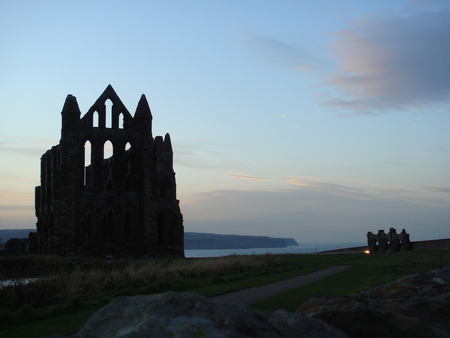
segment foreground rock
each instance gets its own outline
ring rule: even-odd
[[[330,297],[318,296],[312,298],[297,309],[296,313],[309,315],[313,318],[324,320],[329,324],[342,330],[350,337],[362,338],[367,337],[416,337],[420,338],[433,337],[450,337],[450,264],[446,268],[404,277],[392,283],[369,292],[337,297]]]
[[[241,305],[209,300],[200,296],[191,294],[178,294],[171,291],[163,294],[129,297],[118,297],[91,317],[79,333],[72,337],[217,337],[309,337],[313,338],[320,337],[347,337],[342,332],[319,320],[283,311],[278,311],[273,313],[257,311]]]

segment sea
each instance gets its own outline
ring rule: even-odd
[[[221,257],[232,255],[256,255],[269,253],[272,254],[289,254],[312,253],[324,252],[325,251],[334,250],[364,246],[366,246],[367,242],[349,242],[345,243],[309,243],[301,244],[298,246],[291,246],[279,248],[260,248],[238,249],[218,249],[196,250],[185,250],[185,257],[190,258]]]

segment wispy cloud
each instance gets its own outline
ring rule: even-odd
[[[431,200],[421,196],[419,190],[401,186],[390,185],[366,182],[360,182],[360,187],[356,187],[326,182],[320,182],[309,179],[302,179],[295,178],[288,180],[288,183],[297,189],[308,190],[330,195],[345,196],[355,199],[367,200],[386,199],[396,199],[405,200],[416,203],[432,203]],[[442,201],[434,200],[434,203],[442,204]]]
[[[422,189],[433,192],[437,192],[441,193],[450,194],[450,188],[438,187],[423,187]]]
[[[38,158],[45,152],[40,148],[28,148],[9,146],[4,146],[0,145],[0,152],[6,152],[16,154],[22,154],[32,156]]]
[[[255,176],[246,174],[230,172],[227,172],[227,173],[223,175],[227,177],[234,178],[243,180],[260,181],[273,181],[275,180],[267,178],[259,177]]]
[[[324,182],[320,182],[297,178],[293,178],[289,180],[288,179],[288,183],[298,188],[304,188],[312,190],[320,191],[326,193],[334,195],[345,195],[347,196],[352,195],[352,196],[361,198],[367,193],[362,189],[356,188],[348,186],[337,184]]]
[[[25,210],[29,211],[30,210],[34,210],[34,206],[30,205],[0,205],[0,210],[8,211]]]
[[[375,231],[381,228],[404,228],[414,236],[414,240],[440,238],[448,238],[448,214],[450,210],[448,205],[417,204],[407,200],[386,198],[375,194],[373,199],[356,198],[349,191],[348,195],[329,193],[333,190],[350,191],[349,187],[338,185],[312,183],[303,184],[295,189],[288,189],[281,191],[255,191],[225,190],[205,192],[192,197],[194,203],[188,204],[182,203],[186,231],[197,231],[221,233],[254,234],[281,237],[294,237],[301,242],[348,241],[358,240],[365,241],[367,231]],[[431,235],[425,224],[434,227]]]
[[[0,135],[0,152],[7,152],[9,153],[29,155],[38,158],[42,155],[45,151],[58,143],[55,139],[39,138],[23,138],[12,136]]]
[[[201,169],[208,169],[215,168],[213,169],[228,167],[231,165],[237,165],[229,154],[233,148],[233,145],[209,140],[204,140],[178,137],[174,137],[172,141],[174,149],[174,157],[177,166],[182,166]]]
[[[416,189],[410,188],[402,186],[367,182],[360,182],[361,184],[370,186],[371,188],[367,191],[372,194],[376,194],[381,197],[400,197],[417,196],[421,193]]]
[[[326,106],[346,109],[355,114],[375,115],[392,110],[403,110],[449,104],[450,99],[448,94],[450,90],[450,43],[450,8],[438,11],[425,11],[408,15],[378,16],[359,21],[350,28],[337,34],[337,39],[332,49],[341,62],[341,71],[330,76],[325,83],[337,89],[342,95],[325,98],[321,103]]]
[[[278,39],[265,36],[242,32],[241,37],[245,47],[259,57],[270,63],[283,67],[303,71],[311,71],[319,68],[320,58],[309,50],[301,46],[291,44]]]

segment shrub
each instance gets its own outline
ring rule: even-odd
[[[36,268],[33,264],[41,266],[41,278],[28,284],[20,283],[0,288],[1,308],[9,310],[19,310],[25,305],[35,308],[43,307],[82,299],[103,293],[115,294],[128,290],[145,287],[156,290],[167,290],[175,284],[208,278],[216,277],[225,274],[247,273],[249,271],[261,271],[269,268],[282,266],[282,260],[279,256],[266,254],[267,255],[237,256],[231,256],[216,258],[190,259],[164,259],[130,260],[66,259],[55,257],[48,257],[48,265],[45,264],[45,257],[30,256],[14,259],[5,258],[9,262],[0,260],[0,266],[5,267],[15,262],[19,265],[14,267],[22,275],[29,276],[36,275]]]

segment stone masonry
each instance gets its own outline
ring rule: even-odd
[[[35,208],[37,219],[37,233],[30,234],[30,253],[42,254],[126,257],[184,257],[184,235],[183,220],[176,194],[176,183],[173,168],[173,152],[169,135],[152,137],[152,116],[146,97],[142,95],[133,118],[110,84],[82,118],[75,96],[68,95],[62,110],[62,128],[60,142],[41,157],[41,185],[35,189]],[[112,146],[112,157],[106,157],[107,144]]]

